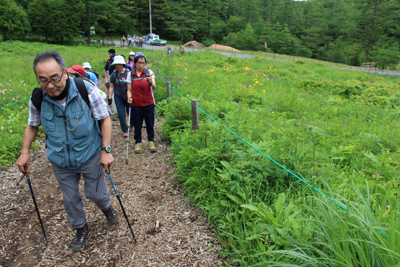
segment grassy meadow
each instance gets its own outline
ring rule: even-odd
[[[168,79],[179,94],[173,90],[172,98],[158,101],[158,107],[165,117],[163,133],[171,141],[178,177],[193,203],[204,210],[209,220],[216,226],[220,240],[224,247],[223,255],[244,266],[263,266],[268,265],[291,266],[394,266],[400,263],[399,247],[400,243],[398,203],[400,152],[398,148],[400,132],[397,126],[400,117],[398,79],[360,72],[330,68],[321,64],[305,64],[301,61],[291,63],[270,61],[263,58],[248,60],[220,56],[210,52],[177,54],[169,59],[161,52],[154,63],[161,71],[158,82]],[[200,130],[192,132],[190,105],[187,100],[198,99],[200,108],[214,119],[200,112]],[[163,98],[165,94],[158,84],[158,97]],[[245,140],[265,155],[246,144]],[[281,167],[267,157],[279,163]]]
[[[249,61],[223,56],[211,52],[178,54],[167,58],[165,51],[145,51],[154,71],[160,69],[155,94],[158,110],[164,117],[162,131],[171,144],[177,178],[193,204],[203,210],[210,223],[215,227],[217,236],[223,248],[220,255],[245,266],[399,266],[400,225],[398,192],[400,183],[400,131],[398,125],[400,118],[400,96],[398,79],[360,72],[332,68],[318,63],[310,64],[303,61],[278,62],[259,57]],[[0,45],[0,108],[29,96],[36,83],[32,68],[33,57],[40,51],[53,49],[61,53],[69,66],[87,61],[100,73],[107,55],[107,48],[81,46],[73,47],[57,46],[34,43],[7,42]],[[28,100],[0,111],[0,163],[6,167],[18,157],[28,113]],[[200,113],[200,130],[191,131],[191,106],[186,100],[198,99],[200,108],[208,114]],[[173,88],[172,97],[167,99],[165,79],[170,80]],[[117,52],[127,55],[129,51],[116,48]]]

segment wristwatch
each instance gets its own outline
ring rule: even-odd
[[[111,146],[105,146],[107,147],[102,147],[101,150],[103,150],[108,153],[111,153],[112,149]]]

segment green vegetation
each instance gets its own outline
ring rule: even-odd
[[[241,50],[265,51],[264,42],[268,43],[268,51],[300,57],[312,58],[360,67],[363,62],[375,62],[379,69],[397,69],[400,61],[399,50],[400,32],[398,27],[400,6],[398,0],[315,0],[311,1],[279,0],[240,0],[236,1],[218,0],[201,1],[189,0],[155,0],[151,1],[111,0],[98,1],[94,0],[0,0],[5,3],[0,5],[0,31],[6,41],[8,38],[26,40],[25,32],[41,35],[49,43],[72,44],[74,38],[78,38],[82,30],[86,32],[85,40],[90,44],[92,38],[99,40],[102,35],[113,34],[118,42],[123,35],[144,35],[150,33],[150,19],[149,6],[151,2],[152,18],[152,31],[158,34],[161,39],[183,43],[193,40],[199,41],[206,46],[216,43],[231,46]],[[89,35],[91,26],[95,28],[96,36]]]
[[[396,266],[400,263],[399,247],[400,243],[398,197],[399,179],[400,133],[396,126],[399,119],[399,106],[398,79],[354,71],[334,69],[319,64],[274,62],[261,58],[245,60],[208,53],[187,53],[170,58],[159,52],[160,56],[154,64],[161,69],[156,93],[159,110],[165,116],[163,134],[170,140],[178,178],[192,202],[203,210],[211,223],[216,227],[218,237],[223,247],[222,255],[244,266]],[[191,131],[190,104],[183,98],[199,100],[199,107],[228,128],[305,181],[327,195],[328,199],[261,154],[204,114],[200,114],[200,130]],[[172,99],[166,99],[161,83],[163,78],[171,80],[172,85],[183,97],[174,92]]]
[[[164,115],[163,135],[170,140],[178,179],[193,204],[205,211],[205,215],[215,227],[217,236],[223,247],[221,254],[245,266],[398,266],[400,262],[399,248],[400,242],[398,196],[399,185],[400,130],[396,127],[400,116],[400,95],[397,91],[399,79],[360,72],[331,68],[319,63],[312,64],[303,59],[292,62],[276,62],[260,57],[250,60],[226,57],[210,52],[180,54],[176,52],[174,57],[167,57],[165,51],[145,51],[153,70],[160,68],[161,75],[157,75],[157,89],[155,93],[158,111]],[[89,61],[96,71],[102,74],[103,61],[107,56],[107,48],[82,46],[70,47],[18,42],[2,42],[0,46],[0,108],[26,98],[36,85],[32,64],[35,55],[43,50],[54,49],[62,54],[68,66]],[[0,164],[6,167],[18,157],[28,113],[28,100],[23,101],[0,111]],[[295,174],[297,178],[260,153],[203,113],[200,113],[200,130],[191,131],[190,105],[185,99],[198,99],[201,109],[262,152]],[[174,91],[168,100],[162,78],[168,78],[181,95]],[[327,195],[329,199],[312,188],[312,186]]]
[[[14,1],[4,0],[0,0],[0,32],[2,35],[4,41],[6,41],[12,37],[20,35],[24,36],[24,34],[30,30],[30,25],[26,13],[22,7],[17,5]]]

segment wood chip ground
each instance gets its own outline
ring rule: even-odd
[[[83,179],[81,179],[80,188],[84,201],[84,206],[91,235],[83,252],[72,252],[70,245],[76,233],[70,224],[64,209],[61,192],[49,161],[44,147],[31,154],[30,178],[48,239],[44,240],[26,180],[25,178],[18,187],[16,183],[22,175],[15,165],[0,174],[1,181],[0,210],[0,266],[209,266],[222,266],[228,260],[219,258],[220,247],[212,229],[203,218],[201,211],[190,206],[174,178],[174,169],[170,162],[170,150],[166,142],[161,142],[159,126],[156,119],[155,124],[155,141],[157,152],[152,154],[148,150],[146,130],[142,128],[143,143],[142,154],[134,154],[134,146],[133,131],[130,137],[129,163],[125,162],[126,156],[127,138],[123,137],[118,121],[113,121],[112,143],[114,162],[111,172],[129,220],[139,243],[135,244],[116,197],[107,177],[112,203],[119,216],[119,223],[114,226],[110,225],[95,204],[85,198],[83,191]]]

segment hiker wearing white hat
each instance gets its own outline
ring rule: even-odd
[[[121,129],[124,137],[128,137],[128,131],[133,131],[133,123],[128,123],[130,124],[129,129],[125,118],[125,110],[128,115],[129,113],[130,104],[127,103],[127,78],[130,71],[126,68],[126,64],[123,56],[118,55],[114,57],[114,60],[112,64],[117,69],[110,75],[110,87],[108,93],[110,109],[112,106],[112,96],[114,92],[114,99],[120,124]]]
[[[92,68],[89,62],[84,62],[82,65],[83,68],[87,71],[91,71],[92,69]]]
[[[131,67],[131,70],[135,69],[134,68],[134,60],[135,52],[131,51],[129,54],[129,57],[126,63],[128,65]]]
[[[88,73],[91,77],[93,73],[96,77],[95,79],[90,78],[96,83],[97,86],[98,84],[99,74],[97,72],[93,71],[91,66],[89,62],[84,62],[82,65],[82,66],[86,73]]]

